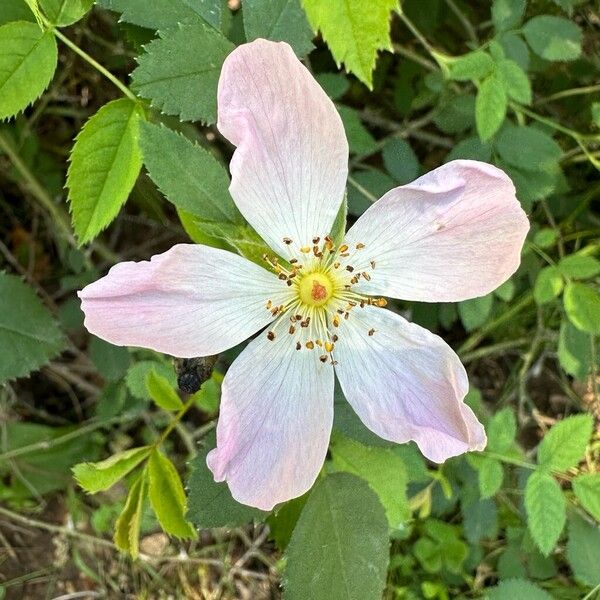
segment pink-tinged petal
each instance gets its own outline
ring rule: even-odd
[[[382,438],[399,443],[414,440],[427,458],[438,463],[471,450],[482,450],[486,444],[485,432],[473,412],[463,401],[468,389],[467,375],[458,357],[440,337],[386,309],[367,306],[363,309],[355,308],[348,319],[343,321],[339,328],[339,339],[335,347],[336,372],[346,398],[366,426]]]
[[[240,46],[229,55],[224,63],[218,86],[218,130],[237,147],[230,164],[232,179],[230,193],[246,219],[275,251],[286,257],[302,246],[312,246],[311,240],[317,236],[323,237],[329,233],[343,198],[348,170],[348,146],[341,120],[333,104],[308,71],[299,61],[288,44],[259,40]],[[288,247],[283,241],[285,237],[294,243]]]
[[[332,365],[320,363],[318,350],[295,349],[296,339],[287,332],[289,322],[283,316],[273,329],[275,337],[271,342],[264,332],[251,342],[230,367],[223,381],[219,419],[217,429],[217,447],[207,456],[207,463],[217,481],[226,481],[234,498],[239,502],[269,511],[277,504],[301,495],[311,488],[325,460],[333,419],[333,399],[334,375]]]
[[[529,222],[516,197],[513,183],[503,171],[486,163],[466,160],[456,160],[434,170],[410,184],[391,190],[365,212],[348,232],[347,242],[352,250],[361,241],[365,246],[364,250],[354,250],[347,260],[358,271],[367,270],[371,281],[362,280],[357,290],[369,294],[379,294],[403,299],[430,302],[459,301],[488,294],[511,276],[519,266],[522,246],[529,228]],[[375,269],[369,269],[370,261],[375,261]]]
[[[84,325],[93,334],[116,345],[145,347],[179,357],[195,357],[216,354],[241,342],[272,321],[273,317],[265,305],[270,298],[275,306],[282,303],[289,294],[287,287],[276,276],[244,258],[224,250],[193,244],[179,244],[162,254],[151,257],[150,261],[120,263],[111,268],[106,276],[87,286],[79,293],[85,318]]]

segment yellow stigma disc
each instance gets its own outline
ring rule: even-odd
[[[298,284],[298,288],[301,301],[306,305],[319,307],[327,303],[333,294],[333,283],[327,275],[320,273],[309,273],[302,278]]]

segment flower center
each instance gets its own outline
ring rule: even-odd
[[[333,294],[334,288],[332,280],[325,273],[315,272],[306,275],[299,281],[298,288],[298,292],[302,303],[309,306],[319,307],[325,305],[331,298]]]

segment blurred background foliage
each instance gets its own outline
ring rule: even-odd
[[[489,598],[493,600],[600,599],[600,377],[599,372],[600,290],[600,13],[594,0],[402,0],[327,0],[98,0],[1,0],[0,19],[0,598],[229,598],[352,599]],[[469,402],[487,428],[488,449],[435,466],[426,462],[413,445],[391,446],[364,430],[339,392],[329,458],[313,491],[268,515],[235,503],[224,484],[214,484],[203,460],[213,444],[221,378],[240,348],[222,354],[211,378],[192,396],[179,395],[171,359],[146,350],[118,348],[85,333],[76,292],[120,260],[143,259],[189,239],[228,248],[255,259],[264,249],[248,226],[217,210],[229,204],[227,163],[232,151],[215,129],[215,90],[221,63],[235,45],[260,37],[288,41],[338,106],[350,144],[349,223],[385,192],[455,158],[489,161],[509,173],[532,225],[518,273],[489,296],[454,304],[393,303],[394,309],[442,336],[456,349],[471,375]]]

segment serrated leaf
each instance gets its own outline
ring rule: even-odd
[[[117,381],[123,377],[126,373],[131,361],[131,357],[127,348],[114,345],[92,335],[88,350],[90,358],[102,376],[109,381]]]
[[[564,526],[566,518],[566,503],[563,492],[553,477],[544,472],[536,471],[530,475],[527,481],[524,500],[528,518],[527,522],[529,531],[534,541],[544,556],[548,556],[558,541]]]
[[[537,275],[533,292],[536,303],[540,305],[547,304],[559,296],[563,288],[563,279],[561,274],[556,266],[550,265],[542,269]]]
[[[592,256],[580,254],[572,254],[562,258],[558,264],[558,268],[562,274],[568,277],[576,279],[588,279],[600,274],[600,261]]]
[[[489,294],[485,296],[462,301],[458,305],[458,310],[460,318],[466,330],[471,331],[484,324],[489,316],[493,306],[493,294]]]
[[[150,177],[167,199],[178,208],[203,220],[244,223],[228,191],[230,181],[225,167],[207,150],[189,140],[181,134],[173,131],[162,125],[157,125],[145,122],[140,125],[140,145],[145,166]]]
[[[515,416],[513,410],[507,407],[497,412],[490,420],[487,426],[486,432],[488,437],[488,441],[487,450],[501,454],[507,452],[513,444],[517,431],[517,426]]]
[[[152,369],[146,376],[146,387],[151,398],[157,406],[167,411],[173,411],[183,409],[183,404],[180,398],[167,379]]]
[[[112,222],[129,195],[139,174],[142,164],[141,153],[139,149],[139,122],[144,116],[141,107],[130,99],[122,98],[108,103],[89,119],[77,137],[71,153],[67,179],[70,206],[74,229],[80,243],[85,243],[91,240]]]
[[[553,596],[532,582],[522,579],[509,579],[501,582],[498,586],[487,589],[485,599],[488,600],[553,600]]]
[[[493,23],[496,31],[505,31],[513,28],[520,24],[526,5],[526,0],[494,0],[491,9]]]
[[[581,283],[571,283],[567,284],[563,297],[565,311],[570,321],[580,330],[588,333],[596,335],[600,334],[600,294],[589,286]]]
[[[339,113],[342,120],[350,148],[350,153],[359,156],[363,156],[371,154],[378,150],[378,145],[374,138],[362,122],[357,111],[349,107],[341,105],[337,107]]]
[[[600,473],[586,473],[576,477],[572,483],[573,490],[577,498],[585,510],[586,510],[600,523]]]
[[[73,467],[73,474],[78,484],[88,493],[95,493],[109,489],[142,462],[150,454],[150,446],[135,448],[120,452],[100,462],[94,463],[81,463]]]
[[[97,3],[105,8],[122,13],[120,19],[122,21],[155,30],[162,30],[173,27],[186,21],[196,21],[205,22],[218,29],[222,28],[223,4],[222,0],[204,0],[200,1],[188,0],[153,0],[149,2],[145,0],[97,0]]]
[[[498,75],[500,79],[504,84],[507,95],[511,98],[522,104],[530,104],[532,100],[532,91],[530,82],[526,73],[516,62],[510,59],[503,59],[497,62]]]
[[[493,136],[503,123],[506,114],[507,104],[507,97],[505,89],[497,74],[492,74],[482,82],[477,93],[475,111],[477,131],[482,141],[487,141]]]
[[[151,505],[161,526],[165,532],[180,538],[196,538],[196,531],[192,524],[185,520],[185,514],[187,510],[187,501],[181,480],[176,469],[170,460],[154,448],[148,462],[148,493]]]
[[[518,127],[512,126],[505,126],[499,134],[495,142],[495,147],[499,155],[507,163],[524,170],[542,170],[557,164],[562,155],[562,149],[549,135],[533,127],[522,126]]]
[[[405,184],[411,182],[418,177],[420,169],[419,161],[414,151],[410,145],[406,140],[397,138],[391,138],[384,146],[382,152],[382,156],[386,170],[400,184]]]
[[[598,567],[598,558],[600,555],[600,527],[592,525],[576,514],[569,520],[569,536],[567,546],[567,557],[576,579],[589,586],[595,586],[600,585],[600,570]]]
[[[390,36],[390,14],[398,5],[398,0],[379,0],[375,3],[365,2],[361,0],[329,0],[325,3],[321,0],[302,0],[308,19],[314,31],[320,30],[338,65],[343,62],[346,69],[358,77],[368,88],[372,90],[372,74],[375,66],[378,50],[392,50]]]
[[[338,434],[333,437],[333,442],[330,448],[335,469],[351,473],[364,479],[377,494],[386,511],[390,528],[399,528],[410,518],[411,514],[406,495],[406,490],[408,482],[408,475],[403,459],[390,448],[366,446]]]
[[[30,287],[14,275],[0,273],[0,384],[11,379],[24,376],[43,365],[60,352],[64,346],[64,338],[55,320]]]
[[[49,84],[54,74],[57,62],[57,48],[54,36],[50,30],[43,32],[37,24],[25,21],[9,22],[0,28],[0,47],[2,51],[0,55],[0,120],[11,117],[23,110],[40,96]]]
[[[388,525],[384,510],[376,495],[362,479],[348,473],[334,473],[319,481],[313,489],[299,519],[286,552],[287,561],[284,577],[285,599],[290,600],[380,600],[384,587],[389,556]]]
[[[504,470],[501,462],[495,459],[483,455],[473,454],[467,455],[469,463],[478,471],[478,479],[480,494],[482,499],[486,499],[495,495],[502,485],[504,477]]]
[[[38,0],[41,8],[52,24],[59,26],[68,26],[80,20],[92,7],[94,0]]]
[[[212,474],[206,464],[206,457],[208,450],[214,443],[214,433],[207,442],[207,449],[201,452],[190,462],[191,472],[187,486],[189,493],[189,508],[187,517],[199,528],[233,527],[243,525],[255,520],[263,520],[267,514],[255,508],[241,504],[234,500],[225,482],[215,482]]]
[[[128,494],[124,509],[119,516],[115,525],[115,531],[113,539],[116,545],[121,551],[129,553],[134,560],[139,556],[139,537],[143,508],[144,500],[146,496],[147,484],[147,474],[145,468],[140,475],[132,485]]]
[[[477,50],[454,59],[449,63],[450,67],[450,78],[457,81],[463,81],[478,80],[484,78],[492,72],[494,68],[494,63],[489,54],[481,50]]]
[[[290,44],[298,56],[302,57],[312,50],[313,46],[312,42],[313,34],[305,14],[301,7],[300,0],[245,0],[243,7],[243,21],[247,42],[260,38],[276,41],[284,41]]]
[[[150,100],[152,105],[166,114],[179,116],[182,121],[200,121],[208,124],[216,122],[216,104],[217,86],[223,62],[234,47],[232,43],[214,29],[199,22],[191,22],[160,33],[160,38],[145,46],[146,54],[141,55],[138,60],[139,65],[132,74],[132,88],[141,96]]]
[[[545,435],[538,448],[538,465],[559,471],[564,471],[577,465],[584,456],[593,430],[593,417],[588,414],[578,414],[565,418],[554,425]]]
[[[572,21],[564,18],[550,15],[539,15],[529,20],[523,27],[523,33],[527,41],[536,54],[549,61],[568,61],[577,59],[581,55],[582,33],[579,27]]]
[[[591,370],[593,358],[592,345],[595,341],[591,335],[584,332],[575,327],[570,321],[564,319],[561,324],[559,335],[558,350],[558,356],[561,367],[569,374],[576,378],[581,380],[585,379]]]

